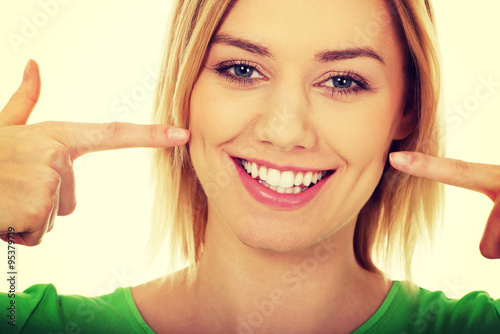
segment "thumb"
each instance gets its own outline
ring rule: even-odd
[[[0,113],[0,126],[19,125],[25,125],[37,102],[40,94],[41,82],[38,64],[33,60],[29,60],[25,68],[23,76],[23,80],[20,86]]]

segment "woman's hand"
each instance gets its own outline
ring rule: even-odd
[[[140,125],[125,123],[94,124],[86,123],[46,122],[30,125],[25,125],[38,99],[40,92],[40,77],[38,65],[31,59],[26,67],[21,85],[0,114],[0,232],[2,240],[6,240],[8,231],[16,230],[16,244],[35,245],[40,243],[44,234],[52,229],[56,215],[69,215],[74,211],[76,204],[73,160],[87,153],[98,151],[132,147],[151,147],[164,148],[186,144],[190,133],[186,130],[168,126],[156,125]]]
[[[390,154],[390,161],[393,167],[401,171],[414,176],[423,177],[451,185],[460,187],[480,192],[489,197],[494,203],[493,209],[488,219],[487,224],[480,245],[481,254],[485,257],[491,259],[495,259],[500,258],[500,166],[483,164],[471,163],[453,159],[432,157],[418,152],[396,152]]]

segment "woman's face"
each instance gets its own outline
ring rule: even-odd
[[[370,197],[381,177],[391,141],[405,137],[411,129],[411,113],[405,113],[403,95],[404,88],[403,53],[384,0],[347,1],[343,0],[239,0],[216,32],[206,56],[204,65],[192,93],[190,104],[191,155],[194,167],[209,200],[209,222],[226,225],[239,240],[253,248],[285,253],[298,251],[347,226],[352,227],[360,210]],[[242,166],[250,165],[248,173]],[[318,175],[323,178],[315,184]]]

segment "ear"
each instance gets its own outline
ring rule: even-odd
[[[416,109],[412,107],[410,108],[407,107],[403,113],[399,121],[399,124],[397,124],[393,139],[396,140],[401,140],[406,138],[415,129],[417,121],[416,118]]]

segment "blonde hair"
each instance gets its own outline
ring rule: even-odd
[[[366,269],[375,272],[379,271],[373,261],[375,255],[386,255],[403,254],[402,258],[406,272],[410,274],[410,265],[415,244],[424,231],[431,231],[435,221],[435,212],[441,202],[442,190],[437,184],[426,179],[416,178],[394,171],[387,161],[386,168],[378,186],[359,214],[354,237],[354,250],[358,263]],[[196,273],[196,263],[203,251],[205,226],[207,217],[207,199],[192,166],[189,153],[189,146],[170,149],[159,149],[155,152],[154,171],[154,180],[156,184],[153,223],[149,242],[151,255],[155,255],[161,244],[167,240],[171,251],[172,266],[188,264],[188,285],[194,280]],[[232,0],[177,0],[172,9],[168,33],[165,40],[163,63],[157,91],[153,122],[187,128],[190,96],[212,36],[232,6]],[[392,11],[396,27],[401,29],[403,43],[407,53],[407,99],[409,108],[414,110],[416,122],[415,130],[405,139],[394,143],[391,150],[413,150],[436,156],[442,155],[440,126],[437,114],[439,99],[440,78],[432,11],[428,1],[402,0],[389,0],[389,6]]]
[[[376,189],[358,216],[354,237],[354,248],[356,259],[362,267],[370,271],[380,272],[373,259],[381,260],[385,265],[393,263],[399,258],[401,267],[407,279],[411,279],[411,262],[416,246],[420,241],[432,241],[437,220],[441,218],[443,199],[443,185],[428,179],[414,177],[396,170],[387,161],[384,173]],[[400,28],[399,34],[406,53],[406,90],[407,110],[413,111],[416,125],[412,133],[403,140],[393,142],[390,151],[416,151],[435,156],[444,156],[441,118],[439,113],[441,82],[436,32],[432,7],[428,0],[389,0],[388,4],[393,14],[395,26]]]

